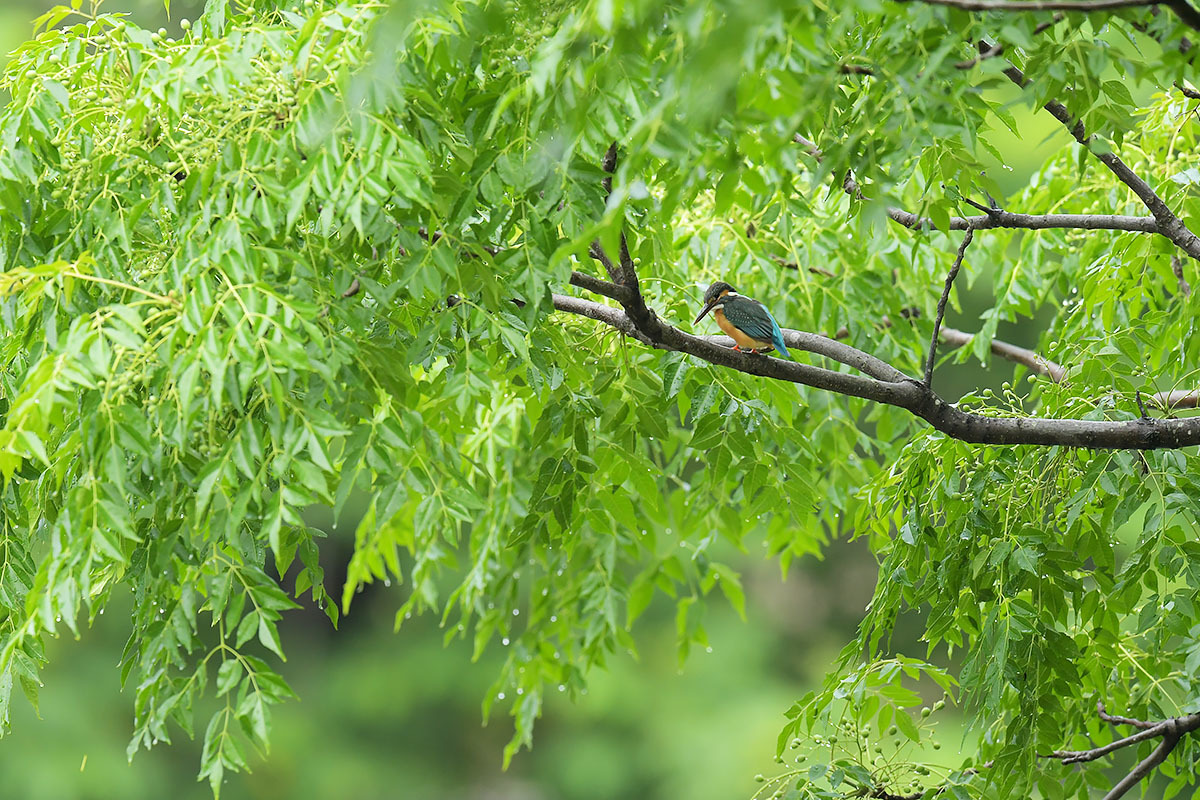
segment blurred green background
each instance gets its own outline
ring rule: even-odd
[[[703,800],[748,797],[758,788],[751,776],[782,770],[771,758],[785,708],[822,678],[852,634],[875,585],[876,565],[864,542],[832,544],[823,561],[806,560],[781,581],[778,567],[754,552],[728,558],[744,572],[749,620],[744,622],[717,596],[706,617],[712,652],[694,652],[681,674],[676,657],[673,610],[666,602],[655,605],[638,631],[639,659],[614,657],[608,672],[591,675],[589,693],[573,703],[563,696],[549,697],[531,752],[522,752],[507,772],[500,769],[501,751],[512,729],[500,708],[487,728],[481,725],[480,701],[499,670],[496,653],[472,664],[470,642],[456,641],[445,647],[435,620],[414,619],[397,635],[391,625],[405,587],[364,591],[336,633],[322,614],[306,610],[290,614],[282,631],[289,660],[282,672],[302,699],[284,705],[274,719],[273,748],[267,760],[252,760],[253,774],[229,777],[224,798],[464,798],[468,800],[582,800],[621,797]],[[125,750],[132,727],[132,690],[119,685],[123,609],[114,607],[77,641],[67,638],[51,642],[39,719],[22,699],[14,698],[13,733],[0,742],[0,768],[6,796],[30,798],[210,798],[208,785],[196,783],[200,745],[175,730],[172,743],[127,761]],[[1015,109],[1026,135],[1008,142],[1013,168],[1004,181],[1015,190],[1047,153],[1065,140],[1054,124]],[[160,0],[107,0],[103,11],[127,11],[142,27],[177,29],[178,19],[197,17],[203,0],[172,0],[170,21]],[[4,0],[0,5],[0,59],[32,34],[32,19],[55,4],[44,0]],[[969,363],[938,373],[948,395],[998,384],[1012,372],[1005,364],[986,370]],[[333,594],[353,543],[324,518],[311,521],[329,531],[326,565]],[[955,764],[962,735],[955,717],[941,722],[944,760]],[[947,323],[971,330],[976,312],[990,302],[986,295],[967,297],[964,315],[950,314]],[[1021,344],[1034,345],[1038,332],[1030,325],[1003,326],[999,335]],[[893,644],[916,657],[925,652],[901,627]]]

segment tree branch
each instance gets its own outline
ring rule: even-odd
[[[981,53],[974,58],[956,63],[955,68],[962,70],[971,69],[979,63],[990,58],[996,57],[1003,54],[1006,46],[1002,43],[997,43],[989,50]],[[1052,27],[1064,19],[1064,14],[1060,13],[1056,13],[1051,20],[1044,21],[1035,27],[1033,35],[1039,34]]]
[[[1157,723],[1120,716],[1107,714],[1105,706],[1103,702],[1097,702],[1097,715],[1104,721],[1114,725],[1120,724],[1129,725],[1144,730],[1153,728]]]
[[[1177,256],[1172,256],[1171,264],[1172,270],[1177,279],[1178,284],[1179,294],[1187,298],[1191,293],[1191,287],[1184,275],[1183,270],[1183,261]]]
[[[887,382],[901,382],[915,379],[876,357],[823,335],[785,328],[781,330],[786,345],[791,349],[814,353],[854,368],[875,379]],[[732,348],[735,343],[731,338],[723,335],[704,335],[695,338],[723,347]]]
[[[1012,417],[989,417],[967,412],[948,404],[927,387],[910,378],[894,381],[850,374],[760,355],[742,353],[721,345],[721,338],[696,337],[660,321],[653,335],[619,309],[568,296],[553,295],[554,308],[601,321],[654,348],[683,352],[713,364],[749,374],[796,383],[905,409],[950,437],[971,443],[1052,445],[1106,449],[1143,449],[1176,448],[1200,444],[1200,418],[1108,421]],[[821,345],[820,354],[836,358],[829,346]]]
[[[569,283],[572,285],[614,300],[623,304],[630,298],[628,288],[599,279],[585,273],[572,271]]]
[[[1122,748],[1155,738],[1161,738],[1161,742],[1153,752],[1136,766],[1106,794],[1104,800],[1118,800],[1165,760],[1183,736],[1200,728],[1200,712],[1154,723],[1106,714],[1102,703],[1097,703],[1097,712],[1101,719],[1113,723],[1128,724],[1142,729],[1137,733],[1104,746],[1084,751],[1056,751],[1047,757],[1061,760],[1063,764],[1083,763],[1097,759]]]
[[[1090,230],[1111,230],[1152,233],[1160,233],[1158,221],[1152,216],[1138,216],[1099,214],[1047,214],[1041,215],[1021,214],[995,209],[986,214],[969,217],[951,217],[949,230],[966,230],[971,227],[976,230],[1000,228],[1038,230],[1061,228],[1070,228]],[[892,220],[908,228],[934,227],[932,220],[898,208],[889,208],[887,214]]]
[[[1185,0],[919,0],[927,4],[950,7],[968,11],[999,12],[1031,12],[1053,10],[1080,12],[1094,12],[1115,11],[1129,8],[1166,6],[1172,9],[1184,23],[1200,30],[1200,14]],[[898,0],[902,2],[912,2],[915,0]]]
[[[617,299],[638,328],[653,338],[661,324],[654,312],[647,307],[641,294],[635,264],[630,254],[624,229],[620,230],[618,263],[614,264],[604,251],[602,246],[598,240],[592,243],[589,252],[607,268],[613,282],[625,290],[625,296]],[[618,162],[618,147],[615,140],[607,150],[602,161],[602,167],[606,175],[602,184],[606,194],[606,204],[612,194],[612,181]]]
[[[1128,186],[1150,211],[1157,224],[1157,232],[1166,237],[1194,259],[1200,260],[1200,240],[1167,205],[1148,183],[1139,176],[1113,152],[1098,152],[1090,147],[1093,136],[1088,134],[1081,121],[1074,117],[1062,103],[1052,99],[1044,104],[1043,108],[1062,123],[1079,143],[1087,148],[1120,180]],[[1029,83],[1022,71],[1012,65],[1003,72],[1013,82],[1024,89]],[[982,53],[993,46],[984,41],[979,41],[978,47]]]
[[[1174,720],[1169,720],[1172,725],[1170,730],[1163,733],[1162,739],[1158,747],[1145,759],[1141,762],[1113,788],[1110,792],[1105,795],[1104,800],[1117,800],[1123,796],[1154,769],[1163,762],[1180,741],[1180,735],[1174,731]]]
[[[1048,377],[1055,382],[1060,382],[1066,378],[1066,370],[1060,365],[1045,358],[1034,351],[993,338],[990,348],[992,354],[1024,366],[1033,372]],[[970,343],[974,335],[954,328],[942,327],[940,334],[941,342],[955,348],[965,346]]]
[[[1104,214],[1046,214],[1038,215],[1015,213],[999,209],[987,209],[986,214],[970,217],[951,217],[949,224],[949,230],[979,230],[999,228],[1037,230],[1066,228],[1092,230],[1111,230],[1152,233],[1162,233],[1157,217]],[[889,218],[908,228],[935,228],[931,219],[891,206],[887,211]],[[792,140],[805,148],[806,152],[819,162],[823,159],[823,153],[816,143],[796,132]],[[843,182],[843,191],[852,196],[857,196],[859,186],[849,170]]]
[[[938,303],[935,321],[924,372],[924,384],[927,388],[931,386],[933,372],[939,338],[939,332],[953,283],[960,269],[967,248],[973,239],[974,229],[968,227],[957,251],[955,259],[946,279],[943,291]]]
[[[1184,85],[1179,81],[1175,81],[1174,84],[1175,88],[1179,91],[1186,97],[1190,99],[1200,99],[1200,92]]]

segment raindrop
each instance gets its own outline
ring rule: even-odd
[[[565,684],[559,684],[557,688],[559,692],[565,692],[566,689]]]
[[[713,652],[713,648],[711,646],[707,646],[706,649],[706,653],[711,653]]]
[[[503,646],[507,646],[510,644],[510,640],[507,636],[502,639],[502,644]]]
[[[551,615],[550,620],[552,622],[556,622],[558,618],[557,617],[556,615]]]
[[[499,692],[497,696],[498,700],[504,700],[506,696],[504,692]]]
[[[390,587],[391,585],[391,580],[389,579],[385,579],[384,582],[385,587]]]
[[[556,576],[562,576],[564,571],[561,568],[556,571]]]
[[[524,691],[523,688],[518,688],[517,691],[517,695],[523,695]]]
[[[519,616],[520,612],[519,609],[514,609],[512,613],[513,613],[513,616]]]
[[[540,594],[544,597],[548,595],[548,588],[543,588]]]

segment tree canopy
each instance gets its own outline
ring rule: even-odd
[[[774,796],[983,797],[1120,795],[1154,770],[1172,777],[1171,793],[1195,778],[1200,614],[1200,477],[1195,275],[1200,217],[1196,68],[1200,15],[1187,1],[927,2],[740,0],[334,2],[210,2],[179,39],[144,30],[97,7],[51,11],[6,67],[0,154],[0,724],[15,684],[36,704],[46,637],[82,630],[119,591],[136,602],[120,674],[136,697],[131,753],[182,732],[204,736],[202,773],[214,786],[269,742],[271,707],[290,696],[277,621],[300,602],[319,605],[335,625],[364,584],[400,582],[396,628],[413,614],[439,614],[447,634],[508,655],[483,709],[511,712],[516,729],[505,759],[530,742],[545,692],[582,690],[589,670],[635,646],[629,629],[657,595],[675,603],[680,657],[705,640],[704,607],[718,593],[741,611],[746,598],[722,552],[756,546],[783,568],[841,536],[867,537],[881,564],[874,599],[823,689],[797,701],[780,736],[781,773],[763,782]],[[765,303],[780,321],[796,361],[733,351],[730,340],[691,327],[705,285],[720,278]],[[345,584],[329,586],[305,508],[365,503]],[[943,694],[966,707],[979,733],[979,751],[949,773],[924,764]],[[1072,137],[1012,181],[1003,143],[1045,119]],[[972,358],[1012,376],[1001,392],[937,393],[942,364]],[[989,299],[977,324],[965,331],[944,324],[966,286]],[[1145,751],[1128,775],[1070,766],[1128,748]],[[925,652],[895,652],[891,637],[902,614],[919,620]],[[996,339],[999,324],[1027,325],[1032,350]]]

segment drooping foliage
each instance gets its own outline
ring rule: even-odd
[[[45,637],[80,630],[120,591],[136,602],[121,676],[137,693],[132,751],[184,731],[205,737],[203,772],[215,786],[268,741],[271,706],[289,696],[277,620],[300,601],[318,604],[335,625],[364,583],[399,581],[397,628],[411,613],[441,614],[448,634],[508,653],[485,707],[510,709],[517,729],[506,758],[529,740],[545,691],[579,691],[589,669],[634,645],[628,629],[659,592],[676,603],[681,657],[704,638],[704,605],[716,589],[742,610],[739,576],[716,558],[716,542],[761,547],[786,567],[838,535],[868,535],[881,561],[880,584],[859,636],[823,691],[796,705],[780,743],[828,724],[925,737],[906,709],[923,701],[904,681],[926,673],[966,701],[983,733],[980,754],[949,778],[954,792],[1010,796],[1040,777],[1052,797],[1102,777],[1034,759],[1100,729],[1095,702],[1156,718],[1197,710],[1194,586],[1200,579],[1198,464],[1192,450],[1137,453],[963,445],[900,410],[741,374],[643,345],[593,321],[553,311],[573,269],[603,274],[587,253],[593,241],[614,255],[627,234],[648,305],[685,328],[708,280],[725,279],[768,302],[785,327],[832,334],[916,376],[957,237],[943,231],[989,192],[1011,211],[1144,215],[1139,200],[1094,157],[1116,149],[1188,224],[1199,226],[1196,101],[1173,88],[1196,64],[1174,13],[972,15],[917,3],[688,2],[308,2],[288,9],[213,1],[179,40],[142,30],[117,15],[57,17],[12,57],[3,80],[12,97],[0,120],[0,723],[16,684],[36,703]],[[1196,385],[1195,299],[1176,278],[1194,267],[1166,238],[1136,231],[980,230],[962,275],[995,297],[962,357],[986,359],[999,323],[1038,317],[1041,353],[1068,371],[962,400],[986,413],[1089,419],[1137,419],[1139,396]],[[998,143],[1051,97],[1064,101],[1094,136],[1090,147],[1060,146],[1014,191]],[[819,769],[790,773],[809,794],[902,787],[927,774],[831,744]],[[328,585],[305,508],[364,503],[345,585]],[[931,660],[963,656],[939,668],[891,651],[889,631],[904,610],[921,612]],[[893,205],[928,218],[914,233],[887,218]],[[614,140],[620,155],[610,194],[600,162]],[[1190,778],[1194,751],[1184,744],[1172,769]],[[211,719],[194,718],[202,695],[221,702]],[[1013,62],[1032,82],[1022,91],[1003,72]],[[977,59],[979,41],[1004,45],[1003,54]]]

